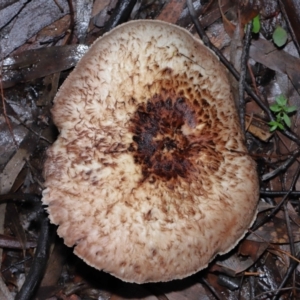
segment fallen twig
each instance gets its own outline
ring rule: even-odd
[[[33,299],[34,294],[36,289],[40,282],[44,273],[47,264],[49,253],[49,247],[50,243],[49,234],[49,222],[46,215],[43,211],[41,214],[42,221],[41,219],[41,228],[37,246],[30,270],[22,287],[15,299],[18,300],[28,300]]]
[[[246,107],[245,100],[245,88],[247,69],[247,64],[249,53],[250,44],[252,31],[252,22],[247,25],[246,33],[245,34],[244,43],[241,60],[241,70],[238,88],[239,86],[239,110],[240,122],[242,130],[245,135],[245,105]]]

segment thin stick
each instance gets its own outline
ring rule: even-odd
[[[247,64],[249,53],[250,44],[252,31],[252,23],[250,22],[247,26],[245,35],[244,44],[242,52],[241,63],[241,71],[238,88],[239,86],[239,112],[241,128],[245,136],[245,105],[246,107],[245,98],[245,88],[247,69]]]

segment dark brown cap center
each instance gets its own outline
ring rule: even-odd
[[[144,180],[150,176],[154,181],[156,176],[166,180],[173,178],[181,177],[185,178],[192,169],[192,165],[189,157],[192,155],[191,146],[188,136],[184,135],[182,131],[182,126],[187,125],[190,127],[195,127],[195,112],[187,99],[183,97],[167,97],[164,100],[162,96],[157,95],[145,103],[140,105],[131,120],[131,124],[130,129],[133,134],[133,141],[128,150],[132,152],[134,157],[135,163],[141,164]]]

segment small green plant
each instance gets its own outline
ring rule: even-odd
[[[285,29],[280,26],[277,26],[272,35],[272,39],[274,43],[277,47],[281,47],[285,45],[286,44],[288,39],[288,35]],[[260,32],[261,26],[260,18],[259,14],[253,18],[252,21],[252,32],[256,34]]]
[[[275,98],[276,103],[272,104],[270,107],[271,111],[275,112],[276,120],[268,123],[270,126],[270,130],[271,132],[276,130],[277,129],[283,130],[285,125],[288,127],[291,127],[291,121],[289,116],[288,115],[296,111],[296,106],[288,106],[286,97],[282,95],[280,95]]]
[[[281,26],[277,26],[273,33],[272,38],[274,43],[279,47],[281,47],[285,45],[287,41],[288,37],[287,32]]]
[[[258,14],[257,16],[253,18],[252,23],[252,32],[256,34],[259,33],[261,26],[260,22],[260,18]]]

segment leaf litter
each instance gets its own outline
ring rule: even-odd
[[[1,88],[0,147],[1,151],[0,168],[0,224],[1,268],[3,281],[0,285],[1,293],[12,299],[19,296],[21,288],[32,269],[37,244],[42,235],[40,231],[42,209],[39,201],[43,187],[42,168],[46,150],[56,137],[57,131],[51,120],[51,102],[60,84],[84,53],[90,43],[103,33],[103,26],[117,6],[117,1],[94,1],[93,5],[84,6],[84,1],[6,1],[0,6],[1,24],[0,28],[1,42]],[[260,210],[256,221],[248,236],[230,253],[213,261],[208,268],[186,279],[176,282],[139,285],[124,283],[107,274],[90,268],[72,254],[55,235],[55,228],[51,227],[49,241],[51,245],[48,264],[44,274],[35,279],[40,283],[34,293],[34,299],[248,299],[299,299],[300,222],[299,209],[299,144],[292,140],[280,130],[270,133],[268,115],[245,92],[247,143],[253,157],[257,161],[259,176],[268,179],[261,182],[262,195],[259,204]],[[286,97],[288,105],[296,107],[296,111],[290,116],[291,132],[299,137],[299,115],[300,111],[299,90],[300,59],[296,46],[299,42],[299,34],[295,24],[299,23],[300,10],[296,0],[291,0],[276,6],[273,1],[263,0],[258,7],[245,0],[238,5],[233,1],[194,1],[201,23],[210,33],[212,40],[226,56],[237,56],[243,47],[243,26],[259,13],[261,29],[252,36],[246,76],[246,80],[269,107],[281,93]],[[156,18],[185,26],[196,34],[184,1],[169,1],[164,6],[162,1],[143,0],[136,5],[127,20],[134,18]],[[284,28],[288,34],[288,43],[279,48],[271,42],[272,36],[278,26]],[[239,27],[239,34],[234,37],[230,47],[230,38],[223,39],[229,26],[231,32]],[[93,21],[97,14],[103,19],[103,23]],[[258,127],[261,132],[253,133]],[[81,8],[75,14],[76,6]],[[260,70],[273,70],[264,73]],[[269,172],[276,175],[266,176]],[[290,159],[291,163],[284,165]]]

